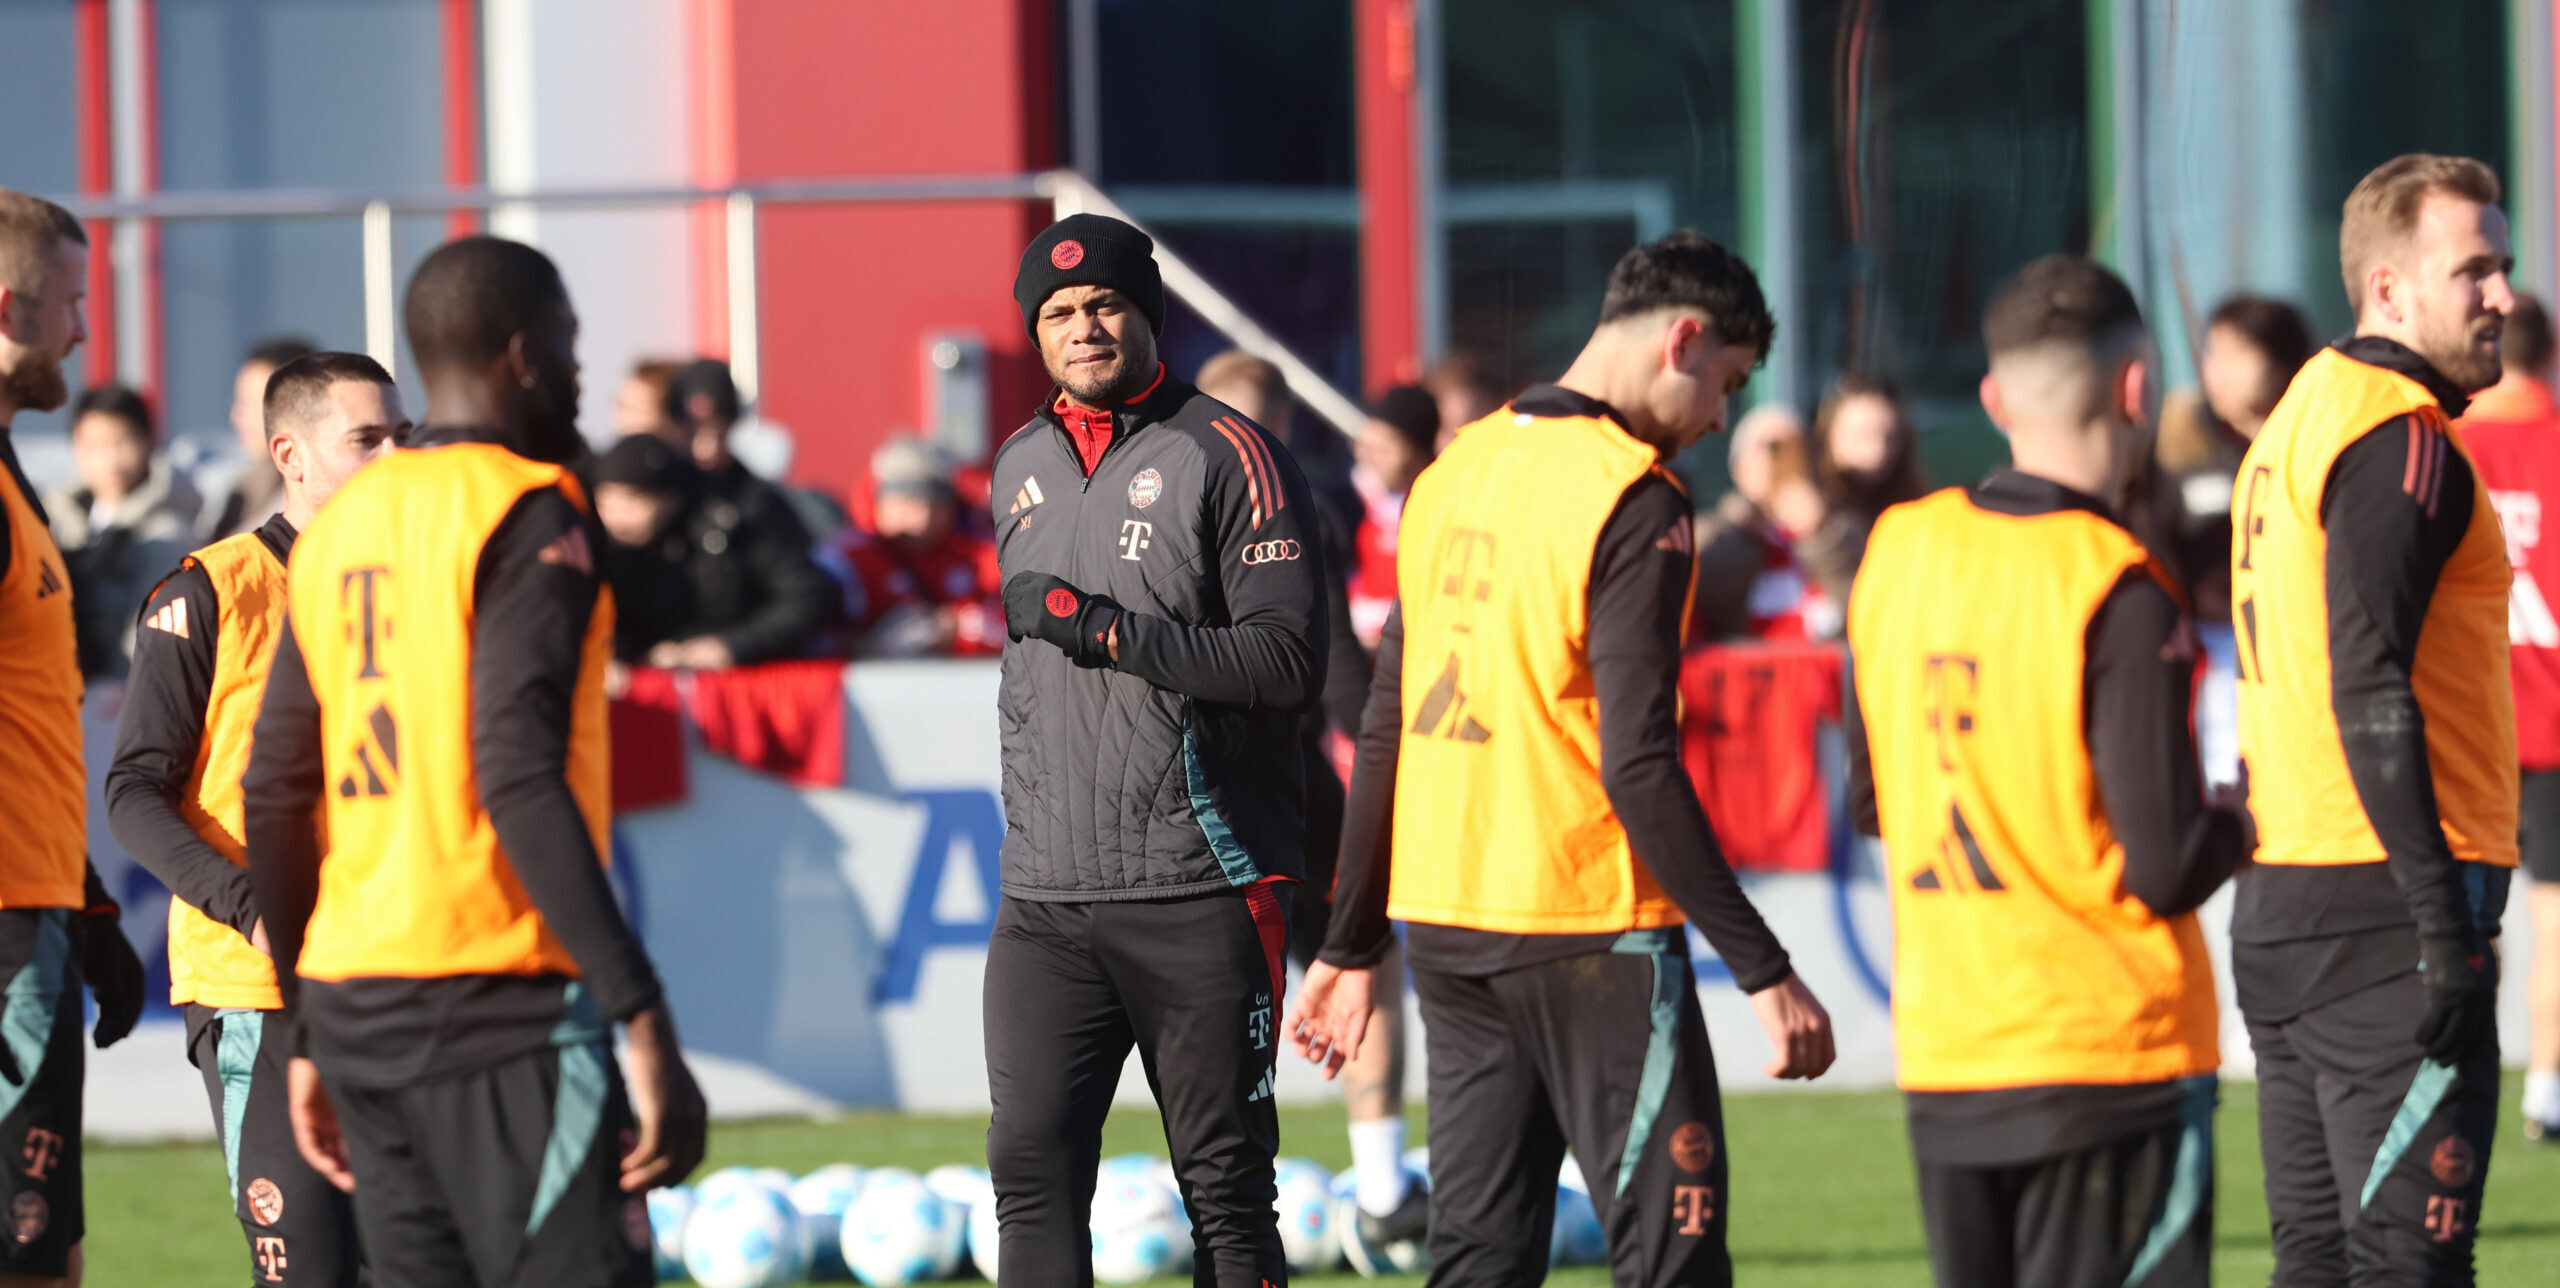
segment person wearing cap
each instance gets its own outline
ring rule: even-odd
[[[702,472],[655,435],[630,435],[596,458],[592,466],[598,520],[607,535],[602,572],[616,595],[616,659],[666,668],[718,670],[810,652],[835,610],[837,588],[811,557],[805,538],[784,506],[779,514],[741,505],[718,494]]]
[[[1385,391],[1367,408],[1367,418],[1354,442],[1356,465],[1352,478],[1364,507],[1356,532],[1349,595],[1354,630],[1364,647],[1374,652],[1397,596],[1395,565],[1398,531],[1404,500],[1414,480],[1436,455],[1441,424],[1436,399],[1418,386],[1398,386]]]
[[[959,526],[960,505],[948,459],[929,442],[903,437],[884,444],[871,459],[874,490],[869,523],[850,525],[832,539],[822,560],[844,585],[844,616],[855,637],[855,653],[862,657],[993,656],[1006,644],[994,544]]]
[[[1013,291],[1055,390],[992,463],[992,503],[1008,635],[999,701],[1004,813],[1001,898],[987,957],[984,1020],[992,1115],[987,1144],[1007,1288],[1091,1283],[1089,1217],[1105,1116],[1133,1046],[1155,1091],[1197,1250],[1196,1283],[1231,1288],[1286,1284],[1288,1273],[1276,1221],[1274,1067],[1289,902],[1279,884],[1302,879],[1305,818],[1299,713],[1318,701],[1326,674],[1320,540],[1309,488],[1291,457],[1263,428],[1166,373],[1156,353],[1165,297],[1150,238],[1120,220],[1080,213],[1043,230],[1025,250]]]

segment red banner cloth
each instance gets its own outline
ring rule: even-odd
[[[611,799],[614,814],[679,804],[689,795],[681,698],[673,673],[634,667],[627,690],[610,703]]]
[[[801,787],[839,786],[844,782],[846,717],[843,685],[844,661],[816,659],[775,662],[728,671],[692,673],[692,716],[709,749]]]
[[[1727,858],[1738,871],[1819,872],[1827,867],[1829,852],[1829,798],[1818,757],[1817,727],[1841,719],[1843,656],[1836,644],[1769,643],[1711,646],[1691,651],[1682,662],[1683,758]]]

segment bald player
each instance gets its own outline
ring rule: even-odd
[[[325,1177],[350,1192],[377,1288],[607,1288],[654,1282],[643,1190],[680,1181],[702,1157],[704,1103],[683,1061],[657,975],[618,908],[605,873],[609,799],[603,680],[612,645],[612,608],[593,564],[599,536],[568,462],[579,456],[577,318],[555,265],[529,245],[471,236],[431,252],[410,281],[403,312],[428,402],[413,442],[357,474],[296,542],[286,588],[287,608],[242,790],[252,887],[274,947],[285,1023],[294,1028],[288,1095],[299,1152]],[[628,1085],[612,1051],[613,1025],[626,1031]]]
[[[70,584],[41,503],[20,466],[6,428],[18,411],[58,409],[69,395],[63,365],[87,336],[82,311],[89,245],[78,220],[56,204],[0,188],[0,465],[0,682],[0,815],[0,956],[0,1149],[1,1285],[79,1282],[85,1218],[81,1166],[83,981],[95,990],[100,1010],[94,1038],[104,1048],[130,1032],[143,1002],[143,968],[119,928],[119,911],[86,861],[86,797],[81,722],[82,679],[77,666]]]
[[[362,1262],[349,1200],[299,1156],[286,1110],[286,1026],[267,1022],[281,1003],[245,863],[240,783],[283,612],[287,560],[296,537],[333,493],[410,429],[390,376],[372,358],[352,353],[314,353],[288,362],[273,373],[262,390],[265,448],[281,481],[283,508],[258,527],[197,549],[159,585],[143,609],[106,792],[109,821],[120,844],[172,891],[168,936],[172,1004],[185,1008],[189,1057],[204,1079],[255,1284],[348,1286],[357,1283]]]

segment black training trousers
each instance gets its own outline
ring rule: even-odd
[[[988,1146],[1006,1288],[1086,1287],[1093,1282],[1088,1224],[1105,1118],[1133,1045],[1162,1111],[1168,1147],[1193,1224],[1198,1284],[1234,1288],[1286,1285],[1288,1273],[1277,1227],[1274,1164],[1279,1142],[1273,1087],[1286,932],[1286,893],[1267,883],[1236,891],[1170,901],[1049,903],[1002,899],[987,959],[983,1013],[992,1109]]]
[[[2414,970],[2277,1020],[2247,1017],[2259,1083],[2260,1138],[2276,1260],[2273,1288],[2362,1288],[2472,1285],[2473,1244],[2495,1131],[2500,1060],[2495,1042],[2466,1065],[2454,1070],[2425,1060],[2412,1035],[2428,1003],[2421,978]]]
[[[1559,1167],[1569,1146],[1579,1162],[1608,1242],[1612,1283],[1621,1288],[1730,1285],[1733,1273],[1726,1246],[1727,1173],[1718,1084],[1689,959],[1677,929],[1631,932],[1617,951],[1566,957],[1483,977],[1413,968],[1426,1033],[1431,1124],[1431,1288],[1538,1284],[1547,1272]]]
[[[352,1288],[366,1281],[352,1198],[321,1176],[301,1155],[291,1127],[288,1105],[289,1030],[271,1011],[225,1008],[205,1017],[193,1037],[190,1055],[203,1077],[227,1168],[236,1215],[244,1233],[250,1284],[262,1288]]]
[[[522,1055],[483,1069],[410,1086],[389,1088],[348,1085],[323,1073],[359,1184],[353,1198],[375,1288],[643,1288],[656,1282],[644,1196],[620,1190],[620,1161],[635,1137],[634,1121],[611,1049],[600,1034]]]
[[[1935,1283],[1941,1288],[2199,1288],[2210,1283],[2214,1192],[2214,1078],[2191,1079],[2181,1120],[2088,1147],[2013,1165],[1957,1166],[1916,1159],[1919,1195]]]

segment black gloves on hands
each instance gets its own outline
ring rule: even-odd
[[[1051,575],[1029,571],[1017,573],[1005,582],[1002,592],[1008,632],[1011,639],[1038,638],[1059,647],[1081,666],[1104,667],[1111,663],[1109,640],[1122,608],[1108,597],[1086,594],[1062,579]]]
[[[2414,1036],[2430,1060],[2457,1068],[2479,1053],[2496,1036],[2495,983],[2485,946],[2455,938],[2423,942],[2421,969],[2427,992],[2427,1008]]]
[[[144,964],[120,928],[120,910],[111,904],[82,913],[79,948],[82,971],[93,992],[99,1011],[93,1038],[98,1048],[108,1048],[131,1032],[144,1006],[146,983]]]

